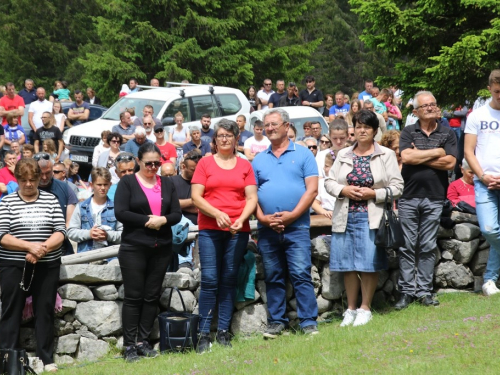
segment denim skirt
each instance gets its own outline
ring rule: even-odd
[[[374,243],[376,230],[369,228],[368,216],[368,212],[353,212],[348,214],[347,226],[345,233],[332,233],[330,257],[330,270],[340,272],[358,271],[359,272],[377,272],[388,268],[388,261],[385,249],[376,247]]]

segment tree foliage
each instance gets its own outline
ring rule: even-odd
[[[464,103],[466,99],[473,101],[477,96],[478,91],[486,85],[486,78],[491,70],[497,68],[500,56],[500,2],[488,0],[421,0],[413,1],[391,0],[349,0],[353,11],[367,24],[360,39],[372,48],[381,50],[404,59],[396,64],[394,75],[378,77],[381,82],[397,84],[404,89],[407,97],[422,89],[431,90],[441,104]]]

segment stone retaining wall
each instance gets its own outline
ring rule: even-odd
[[[106,354],[112,345],[122,346],[121,312],[123,296],[122,274],[116,260],[107,265],[69,265],[61,267],[59,295],[63,298],[63,309],[55,319],[56,347],[56,363],[67,364],[77,361],[93,361]],[[453,219],[458,223],[453,230],[439,229],[438,244],[434,283],[436,289],[472,289],[476,283],[480,287],[489,251],[489,245],[480,234],[476,216],[464,214],[454,214]],[[330,272],[328,267],[329,253],[328,240],[323,236],[312,238],[312,278],[320,315],[319,319],[327,319],[345,309],[343,276],[336,272]],[[262,262],[255,245],[251,244],[248,248],[256,253],[256,287],[254,300],[236,303],[231,329],[233,334],[250,334],[262,331],[267,321],[266,303],[267,299]],[[188,311],[197,313],[201,274],[197,267],[194,271],[182,269],[175,273],[167,273],[163,282],[163,289],[158,312],[166,308],[171,287],[179,287]],[[390,251],[389,270],[381,272],[373,304],[378,305],[392,302],[397,298],[398,260],[396,252]],[[33,322],[26,322],[21,329],[21,346],[31,352],[35,350],[35,344]],[[291,284],[287,282],[288,315],[293,325],[297,325],[296,301]],[[172,298],[172,309],[176,311],[183,310],[176,292]],[[159,329],[157,321],[150,338],[153,343],[159,339]],[[218,322],[214,319],[212,329],[216,329]]]

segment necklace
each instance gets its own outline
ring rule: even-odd
[[[460,179],[463,183],[467,190],[467,192],[470,192],[471,187],[473,187],[473,185],[471,185],[466,182],[465,181],[463,178],[460,178]]]

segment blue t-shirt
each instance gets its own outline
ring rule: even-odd
[[[266,150],[258,154],[254,159],[252,163],[258,188],[258,202],[265,215],[283,211],[293,211],[300,199],[306,191],[305,179],[309,177],[318,176],[318,169],[314,156],[307,148],[290,142],[286,151],[278,158],[271,151],[271,146]],[[288,227],[295,228],[310,228],[310,215],[308,209],[295,221]]]
[[[86,109],[90,110],[90,107],[88,103],[86,102],[82,102],[79,106],[75,101],[70,107],[70,109],[72,109],[74,114],[80,114],[84,113]],[[78,120],[73,122],[73,125],[78,125],[83,123],[85,121],[82,121]]]
[[[141,145],[143,144],[138,144],[135,139],[130,139],[125,145],[124,151],[127,152],[131,153],[135,156],[137,157],[138,155],[138,151]],[[146,142],[152,143],[153,142],[148,139],[143,143],[147,143]]]
[[[189,152],[197,148],[200,150],[202,156],[205,156],[206,152],[211,153],[211,147],[209,143],[205,142],[202,140],[199,148],[195,145],[193,141],[188,142],[183,145],[183,154],[185,155]]]
[[[358,99],[361,100],[365,101],[371,99],[372,97],[373,96],[365,91],[363,91],[358,95]]]
[[[273,108],[275,108],[279,107],[279,102],[282,97],[286,95],[287,95],[287,91],[285,91],[282,93],[274,92],[269,99],[268,103],[273,103]]]
[[[339,114],[345,115],[349,112],[350,106],[349,104],[344,104],[344,105],[340,107],[335,104],[335,105],[332,106],[329,111],[329,115],[333,115],[337,116]]]
[[[214,130],[212,129],[210,127],[208,132],[204,132],[202,128],[201,131],[201,140],[210,144],[212,141],[214,133]]]
[[[254,136],[254,135],[252,132],[245,130],[244,131],[240,133],[239,141],[238,142],[238,146],[244,146],[244,142],[248,139]]]

